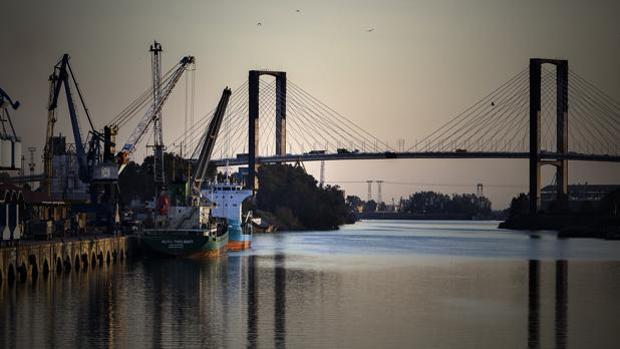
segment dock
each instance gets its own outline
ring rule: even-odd
[[[116,263],[136,253],[139,241],[133,236],[97,236],[89,237],[62,239],[57,239],[50,241],[22,241],[14,246],[0,246],[0,283],[19,281],[35,280],[41,276],[46,277],[64,274],[83,269],[101,267],[105,264]]]

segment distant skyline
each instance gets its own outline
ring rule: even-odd
[[[22,137],[24,148],[35,145],[40,156],[45,135],[48,77],[62,53],[68,53],[96,125],[101,127],[151,84],[150,61],[147,50],[153,39],[162,42],[164,72],[184,54],[196,55],[196,120],[215,106],[223,87],[241,85],[250,69],[267,68],[286,71],[289,78],[369,132],[395,147],[398,139],[405,139],[405,149],[526,67],[530,57],[567,58],[571,69],[586,77],[615,99],[620,101],[620,3],[616,1],[354,1],[136,1],[90,2],[61,0],[8,2],[2,5],[0,86],[23,105],[12,114],[17,134]],[[505,208],[512,196],[527,189],[527,162],[523,160],[383,160],[373,161],[327,162],[326,181],[363,181],[368,179],[401,182],[453,184],[473,183],[470,189],[451,186],[420,187],[384,184],[383,197],[386,202],[421,189],[446,192],[476,192],[475,183],[489,184],[485,191],[496,209]],[[620,164],[570,163],[570,182],[617,183],[620,176]],[[183,132],[184,87],[181,83],[164,110],[164,139],[169,142]],[[341,185],[349,193],[366,198],[366,183]],[[68,119],[61,116],[56,128],[64,134],[71,134]],[[319,179],[319,163],[308,163],[305,168]],[[544,168],[543,184],[550,183],[552,170]],[[490,184],[509,184],[523,187],[494,187]],[[123,129],[118,140],[123,140],[131,130]],[[143,141],[138,156],[145,154]]]

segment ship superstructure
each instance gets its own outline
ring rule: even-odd
[[[207,198],[215,204],[211,214],[215,217],[224,218],[228,220],[229,236],[228,249],[233,251],[247,249],[251,247],[252,236],[251,211],[244,216],[242,210],[242,204],[244,200],[252,195],[252,190],[243,188],[243,186],[237,184],[223,183],[221,184],[215,184],[202,191],[203,197]]]

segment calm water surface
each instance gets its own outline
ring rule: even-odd
[[[141,259],[39,281],[0,286],[0,347],[222,347],[455,348],[523,348],[527,347],[620,348],[620,243],[589,239],[557,240],[553,232],[524,233],[498,230],[494,222],[446,222],[366,221],[332,232],[283,233],[256,236],[253,250],[213,260]]]

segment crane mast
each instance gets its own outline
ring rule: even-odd
[[[125,144],[116,156],[118,167],[118,174],[122,173],[129,160],[130,155],[135,151],[137,143],[141,140],[150,125],[154,120],[156,115],[160,112],[163,105],[169,96],[184,72],[188,65],[195,63],[195,58],[192,56],[186,56],[182,58],[177,67],[172,73],[172,74],[161,87],[161,92],[160,97],[157,103],[152,104],[140,120],[128,138]]]
[[[44,186],[47,194],[51,196],[51,179],[53,171],[52,164],[52,141],[54,130],[54,126],[57,120],[55,116],[55,108],[49,108],[52,104],[54,97],[55,74],[51,74],[49,78],[50,88],[49,87],[48,110],[48,115],[47,122],[45,143],[44,152],[44,173],[45,177]]]
[[[153,147],[154,153],[153,171],[154,173],[154,181],[156,188],[156,194],[160,191],[164,185],[165,181],[164,162],[164,150],[162,126],[162,117],[161,108],[155,115],[153,119],[154,141]],[[161,97],[161,52],[163,51],[160,43],[156,41],[150,46],[153,86],[153,105],[160,103]]]

